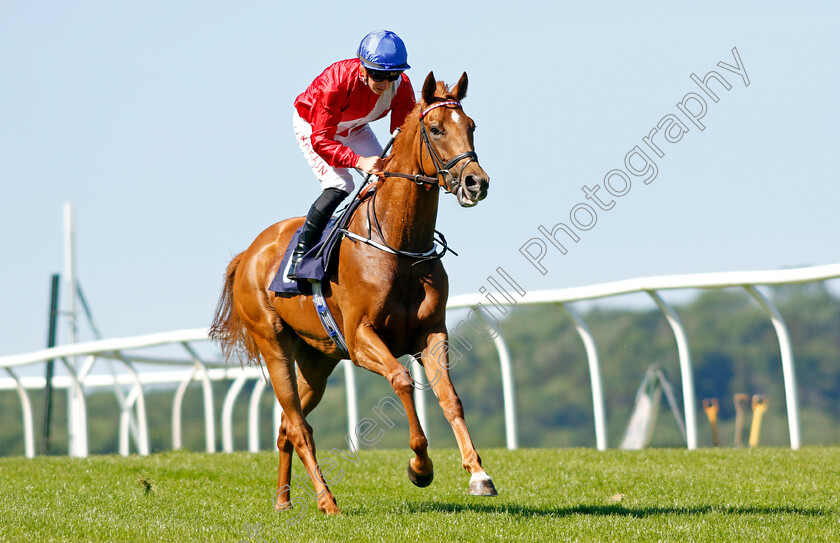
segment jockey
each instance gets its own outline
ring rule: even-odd
[[[356,58],[339,61],[326,68],[294,102],[293,128],[299,146],[321,185],[322,192],[309,210],[290,264],[288,275],[289,279],[296,279],[301,257],[316,243],[333,213],[340,203],[355,187],[351,173],[354,168],[368,174],[379,174],[383,169],[382,148],[368,123],[381,118],[391,112],[391,132],[402,125],[415,104],[414,93],[409,78],[403,71],[411,67],[407,64],[407,51],[403,42],[394,32],[379,30],[366,34],[360,44]]]

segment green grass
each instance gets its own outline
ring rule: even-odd
[[[432,450],[437,475],[430,488],[413,488],[404,473],[411,451],[361,451],[359,463],[338,459],[343,475],[331,488],[344,514],[326,518],[308,498],[309,508],[277,513],[270,507],[276,479],[276,453],[209,454],[174,451],[145,457],[96,456],[85,459],[54,457],[0,459],[0,541],[410,541],[415,543],[441,541],[840,541],[840,448],[808,448],[798,451],[767,449],[709,449],[694,451],[659,449],[634,452],[574,449],[482,450],[485,467],[493,477],[500,494],[496,499],[467,496],[468,475],[461,469],[459,455],[454,450]],[[293,489],[293,496],[307,496],[300,487]],[[330,456],[330,451],[319,451],[321,461]],[[303,473],[296,460],[295,475]]]

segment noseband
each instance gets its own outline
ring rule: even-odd
[[[463,172],[470,163],[479,159],[474,151],[468,151],[460,154],[445,163],[437,153],[432,145],[423,118],[431,111],[439,107],[461,108],[460,102],[451,100],[433,103],[420,113],[420,128],[423,145],[427,149],[436,169],[436,177],[421,175],[411,175],[392,172],[383,172],[383,177],[398,177],[411,179],[420,184],[438,184],[442,181],[447,192],[455,193],[462,183]],[[456,176],[449,170],[464,159],[468,159],[461,168]],[[421,162],[422,160],[422,148],[421,150]]]

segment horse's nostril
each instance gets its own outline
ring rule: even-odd
[[[479,176],[471,175],[466,175],[463,180],[463,186],[465,191],[472,195],[476,199],[480,200],[486,197],[487,193],[487,187],[488,183],[486,179]]]

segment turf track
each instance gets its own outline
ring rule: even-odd
[[[694,451],[663,449],[632,452],[573,449],[482,450],[485,467],[495,480],[500,496],[492,499],[467,496],[468,475],[461,469],[458,454],[452,450],[432,450],[437,475],[433,484],[424,490],[411,486],[404,472],[411,451],[360,451],[357,461],[336,457],[341,478],[331,486],[344,515],[330,518],[320,514],[301,486],[292,491],[309,505],[290,512],[275,513],[270,505],[276,477],[276,453],[209,454],[184,452],[159,453],[148,457],[97,456],[86,459],[56,457],[0,459],[0,541],[410,541],[414,543],[444,541],[840,541],[840,448],[807,448],[796,452],[785,449],[709,449]],[[331,451],[318,451],[322,464]]]

